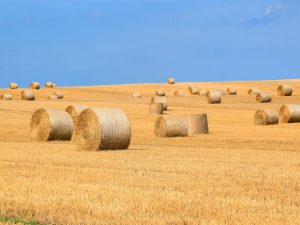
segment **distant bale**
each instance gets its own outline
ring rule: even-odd
[[[30,125],[31,133],[33,138],[38,141],[45,141],[62,140],[66,141],[71,139],[73,132],[73,122],[71,117],[67,112],[51,109],[40,109],[35,111],[32,117]]]
[[[48,100],[58,100],[58,97],[57,96],[53,94],[53,95],[48,96]]]
[[[12,95],[10,94],[1,94],[0,99],[3,100],[12,100]]]
[[[197,114],[193,115],[190,115],[186,116],[188,121],[188,136],[191,136],[199,134],[205,134],[209,133],[208,122],[207,118],[207,114]]]
[[[250,88],[247,93],[249,95],[256,95],[261,92],[257,89]]]
[[[127,149],[130,143],[131,137],[131,127],[130,122],[126,114],[122,111],[118,109],[108,109],[90,108],[85,110],[79,115],[75,131],[75,135],[74,139],[79,149],[89,151],[108,150]]]
[[[208,91],[206,96],[207,100],[208,103],[211,104],[217,104],[221,103],[221,93],[217,91]]]
[[[168,105],[167,98],[164,96],[154,96],[153,98],[152,96],[151,103],[162,103],[163,105],[163,110],[166,111],[168,107]]]
[[[166,96],[165,91],[161,90],[156,90],[155,92],[155,96],[165,96],[165,94]]]
[[[55,92],[54,95],[56,95],[58,99],[60,99],[64,98],[64,97],[63,93],[59,92]]]
[[[140,92],[135,92],[132,94],[132,98],[141,98],[142,96]]]
[[[188,135],[188,125],[187,118],[183,116],[161,116],[159,117],[158,117],[155,123],[155,130],[154,132],[157,137],[184,137]]]
[[[151,114],[162,115],[164,110],[163,104],[161,103],[154,103],[150,102],[149,105],[149,113]]]
[[[256,101],[259,103],[267,103],[272,101],[272,97],[270,93],[266,92],[261,92],[257,94],[256,97]]]
[[[281,96],[291,96],[293,92],[293,90],[292,86],[286,84],[284,85],[280,85],[277,90],[278,95]]]
[[[9,85],[9,89],[18,89],[18,84],[16,83],[10,83]]]
[[[54,88],[55,86],[56,85],[52,82],[46,82],[45,85],[46,88]]]
[[[34,91],[28,90],[24,90],[21,92],[22,100],[33,101],[35,100],[35,96],[33,92]]]
[[[198,87],[196,86],[189,86],[188,88],[191,95],[199,95],[200,92]]]
[[[211,90],[214,92],[218,92],[222,95],[227,95],[227,91],[221,89],[217,89],[215,90]]]
[[[176,90],[173,95],[175,96],[184,97],[185,96],[185,92],[184,91],[180,91]]]
[[[279,120],[279,113],[277,111],[273,110],[265,109],[267,110],[260,110],[256,111],[254,118],[254,123],[257,125],[265,125],[274,124],[278,124]]]
[[[227,94],[230,95],[237,95],[237,90],[235,89],[228,88],[227,90]]]
[[[287,105],[283,105],[280,109],[279,113],[280,117],[280,123],[291,123],[300,122],[300,105],[296,105],[291,104]]]
[[[37,82],[33,82],[30,84],[30,88],[33,89],[40,89],[40,84]]]
[[[168,84],[175,84],[175,79],[173,78],[169,78],[167,81]]]

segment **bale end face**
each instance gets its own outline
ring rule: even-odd
[[[300,122],[300,105],[284,105],[280,108],[279,112],[280,120],[279,118],[280,123],[291,123]]]
[[[195,115],[191,115],[187,116],[188,124],[188,136],[191,136],[199,134],[208,134],[209,132],[208,122],[207,118],[207,114],[197,114]]]
[[[289,85],[280,85],[277,90],[278,95],[281,96],[291,96],[293,93],[293,88]]]
[[[150,102],[149,105],[149,113],[151,114],[162,115],[164,110],[164,108],[162,103],[156,103]]]

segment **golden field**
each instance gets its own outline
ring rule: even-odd
[[[59,88],[54,89],[64,93],[65,99],[57,101],[47,101],[47,95],[54,93],[53,89],[34,90],[37,100],[33,102],[21,101],[20,96],[21,89],[16,90],[0,89],[0,93],[13,93],[14,101],[0,101],[0,217],[15,217],[38,221],[43,224],[206,224],[214,225],[221,224],[300,224],[300,123],[265,126],[255,126],[253,121],[255,110],[268,108],[278,110],[282,105],[288,103],[300,104],[300,80],[282,81],[237,82],[193,83],[203,90],[237,88],[238,96],[222,96],[222,104],[208,105],[204,96],[189,96],[187,87],[192,83],[124,85],[89,87]],[[110,108],[120,108],[126,112],[131,122],[133,134],[129,150],[115,151],[87,152],[78,151],[73,142],[35,142],[30,138],[29,125],[32,113],[41,106],[63,110],[71,104],[83,104],[88,106]],[[169,109],[166,113],[180,115],[202,113],[208,113],[210,134],[191,137],[162,139],[154,136],[154,123],[157,116],[148,114],[148,104],[156,89],[164,89],[168,97]],[[246,95],[249,88],[256,88],[271,92],[273,96],[272,103],[260,104],[255,102],[255,97]],[[277,97],[277,85],[285,83],[292,84],[295,93],[290,97]],[[172,97],[174,90],[185,90],[187,97]],[[131,93],[138,90],[144,95],[142,99],[132,99]]]

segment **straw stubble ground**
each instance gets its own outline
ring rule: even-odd
[[[293,103],[300,104],[300,81],[287,81],[293,86],[295,95],[291,97],[280,97],[276,95],[276,87],[285,81],[218,83],[196,83],[202,89],[227,89],[229,86],[238,90],[238,96],[222,96],[222,104],[210,105],[206,103],[206,98],[201,96],[168,97],[169,109],[166,113],[182,115],[192,113],[208,113],[210,134],[193,137],[166,139],[156,138],[154,134],[154,123],[157,116],[148,114],[148,104],[155,89],[164,89],[169,96],[177,89],[187,91],[188,84],[163,85],[159,84],[69,88],[57,89],[65,94],[65,100],[55,102],[46,100],[51,90],[34,91],[38,100],[34,102],[19,101],[19,90],[0,90],[0,94],[5,92],[12,93],[16,101],[1,101],[0,116],[0,216],[19,217],[44,223],[54,224],[300,224],[300,124],[282,124],[274,126],[255,126],[253,121],[255,110],[267,108],[278,110],[282,104]],[[77,151],[75,145],[69,142],[50,142],[38,143],[30,140],[29,125],[32,113],[41,106],[64,110],[67,105],[78,104],[96,107],[116,107],[125,111],[131,120],[133,135],[129,150],[116,151],[88,152]],[[257,104],[254,96],[247,96],[246,92],[251,87],[270,92],[273,96],[273,103]],[[131,99],[131,91],[139,91],[144,96],[140,99]]]

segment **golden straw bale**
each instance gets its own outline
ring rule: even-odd
[[[227,95],[227,91],[221,89],[217,89],[215,90],[211,90],[214,92],[218,92],[222,95]]]
[[[87,106],[81,105],[70,105],[72,106],[68,106],[65,110],[71,117],[74,123],[74,125],[75,125],[79,116],[81,112],[88,108]]]
[[[237,95],[237,90],[236,89],[228,88],[227,90],[227,94],[230,95]]]
[[[171,115],[173,116],[159,116],[156,121],[155,124],[155,130],[154,132],[157,137],[180,137],[180,136],[184,137],[188,135],[188,125],[187,118],[183,116],[175,116]]]
[[[33,89],[40,89],[40,84],[37,82],[33,82],[30,84],[30,88]]]
[[[59,92],[55,92],[54,95],[56,95],[58,98],[59,99],[65,98],[64,97],[63,93]]]
[[[279,115],[278,111],[267,109],[263,110],[260,110],[256,111],[254,118],[254,123],[257,125],[265,125],[274,124],[278,124],[279,120]]]
[[[162,115],[164,110],[163,109],[163,104],[161,103],[154,103],[150,102],[149,105],[149,113],[151,114]]]
[[[257,89],[250,88],[247,93],[249,95],[255,95],[256,96],[260,91]]]
[[[54,88],[55,84],[52,82],[46,82],[45,85],[46,88]]]
[[[259,103],[267,103],[272,101],[272,97],[270,93],[266,92],[261,92],[257,94],[256,97],[256,101]]]
[[[175,84],[175,79],[173,78],[169,78],[167,81],[168,84]]]
[[[58,100],[58,97],[57,96],[53,94],[53,95],[48,96],[48,100]]]
[[[10,94],[1,94],[0,99],[3,100],[12,100],[12,95]]]
[[[166,96],[165,91],[161,90],[156,90],[155,92],[155,96]]]
[[[207,118],[207,114],[193,114],[195,115],[190,115],[186,116],[188,121],[188,136],[191,136],[199,134],[205,134],[209,133],[208,122]]]
[[[151,103],[162,103],[163,105],[163,110],[166,111],[168,107],[168,105],[167,98],[164,96],[154,96],[153,98],[152,96]]]
[[[287,84],[283,84],[285,85],[280,85],[277,90],[278,95],[281,96],[291,96],[293,92],[293,90],[292,86],[291,86]]]
[[[180,91],[176,90],[173,95],[175,96],[184,97],[185,96],[185,92],[184,91]]]
[[[9,85],[9,89],[18,89],[18,84],[16,83],[10,83]]]
[[[300,105],[290,104],[286,105],[283,105],[280,109],[279,113],[280,117],[280,123],[291,123],[300,122]]]
[[[132,98],[142,98],[142,96],[140,92],[135,92],[132,94]]]
[[[35,100],[35,96],[33,92],[34,91],[28,90],[24,90],[21,92],[22,100],[33,101]]]
[[[208,91],[206,96],[207,100],[208,103],[211,104],[217,104],[221,103],[221,93],[217,91]]]
[[[189,86],[188,88],[191,95],[199,95],[200,92],[198,87],[196,86]]]

